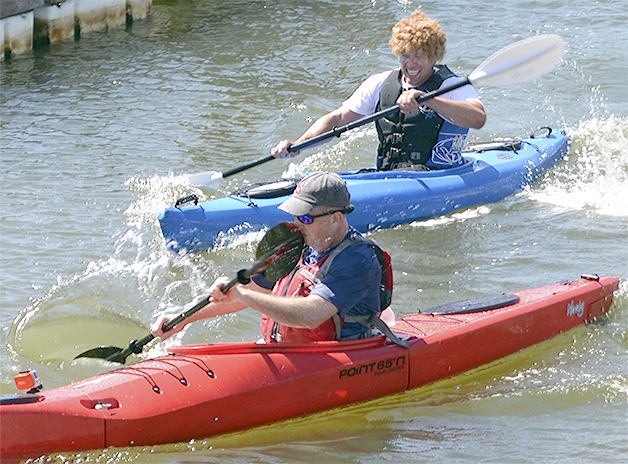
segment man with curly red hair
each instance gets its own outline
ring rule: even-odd
[[[399,105],[399,112],[376,121],[379,143],[377,154],[377,168],[381,170],[400,169],[442,169],[458,166],[464,163],[461,153],[469,128],[479,129],[485,124],[486,116],[483,105],[473,87],[467,85],[433,98],[420,105],[416,99],[425,93],[455,84],[461,80],[445,64],[437,64],[444,58],[446,37],[438,22],[419,10],[415,10],[409,18],[404,18],[394,25],[389,43],[400,64],[399,68],[370,76],[359,87],[339,108],[321,117],[302,135],[295,141],[282,140],[270,152],[275,157],[293,156],[298,153],[287,151],[291,145],[303,142],[318,135],[395,105]]]

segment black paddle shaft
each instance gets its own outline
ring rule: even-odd
[[[118,354],[111,357],[112,359],[106,358],[110,361],[121,362],[116,359],[121,358],[122,362],[131,354],[137,354],[141,353],[144,347],[156,337],[151,333],[150,333],[138,340],[131,340],[128,347]],[[163,325],[164,332],[170,331],[177,325],[210,303],[211,299],[211,296],[206,296],[192,307],[174,318]]]
[[[227,170],[222,173],[222,179],[227,177],[232,176],[241,172],[257,166],[265,163],[276,158],[270,154],[269,156],[256,160],[250,163],[246,164]]]
[[[338,137],[345,132],[359,127],[384,117],[392,115],[400,111],[398,104],[391,107],[362,118],[343,126],[335,128],[298,144],[290,146],[288,149],[289,152],[297,152],[301,150],[315,145],[333,137]],[[462,81],[424,94],[417,99],[418,103],[423,103],[433,98],[469,84],[470,84],[469,78],[464,78]]]
[[[288,152],[295,153],[325,141],[334,137],[340,137],[341,134],[387,116],[397,113],[401,108],[397,105],[380,111],[368,116],[359,119],[344,126],[338,127],[307,140],[301,143],[293,145],[288,148]],[[418,103],[422,103],[436,97],[458,88],[462,87],[471,83],[469,78],[465,78],[461,81],[452,85],[426,93],[417,99]],[[265,163],[274,159],[274,156],[270,155],[247,164],[242,165],[223,172],[221,177],[225,178]]]
[[[282,222],[268,231],[258,246],[257,255],[258,257],[250,269],[243,269],[223,287],[223,291],[227,291],[237,283],[247,284],[253,274],[270,272],[273,276],[284,276],[296,265],[303,246],[303,236],[290,224]],[[74,358],[84,357],[104,359],[113,362],[124,363],[129,355],[141,353],[144,347],[156,337],[152,333],[148,334],[139,340],[131,340],[127,348],[120,348],[112,346],[95,348],[80,354]],[[163,325],[163,331],[168,332],[211,302],[211,296],[206,296],[190,308]]]

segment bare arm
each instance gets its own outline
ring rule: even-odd
[[[211,302],[173,328],[169,331],[164,333],[163,326],[177,315],[169,314],[158,317],[151,327],[151,333],[156,336],[164,340],[181,331],[190,323],[226,314],[230,314],[241,310],[247,308],[246,304],[236,299],[220,301],[213,297]],[[247,286],[253,291],[263,294],[271,291],[258,286],[253,280]],[[213,294],[217,286],[223,285],[229,280],[226,278],[219,278],[211,286],[209,292]]]
[[[275,147],[271,149],[271,154],[277,158],[295,156],[299,152],[288,152],[288,148],[294,144],[303,142],[323,133],[327,132],[335,128],[348,124],[357,120],[362,116],[343,107],[340,107],[335,110],[319,118],[295,141],[283,140],[278,143]]]

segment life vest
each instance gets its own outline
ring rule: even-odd
[[[273,294],[278,296],[305,297],[309,295],[314,285],[322,281],[329,270],[334,259],[345,249],[350,246],[360,244],[367,244],[373,247],[382,271],[380,283],[380,312],[388,307],[392,301],[393,280],[392,267],[390,255],[374,241],[359,234],[349,234],[343,241],[326,256],[314,264],[303,265],[303,256],[293,271],[278,282],[273,289]],[[401,340],[393,334],[383,320],[375,312],[368,315],[349,315],[342,317],[337,314],[317,327],[312,329],[290,327],[274,321],[266,315],[262,314],[261,331],[267,343],[280,342],[306,343],[315,341],[340,340],[342,327],[345,322],[360,323],[368,327],[374,326],[396,343],[407,348],[407,342]]]
[[[377,155],[377,169],[388,170],[410,165],[421,164],[430,168],[439,169],[460,165],[464,162],[461,154],[468,128],[461,127],[444,120],[438,113],[424,106],[416,115],[408,116],[398,112],[375,121],[379,140]],[[376,111],[394,106],[402,90],[401,80],[402,74],[400,69],[391,73],[384,82]],[[445,65],[437,65],[435,71],[429,79],[417,89],[427,92],[439,89],[445,80],[456,75]]]

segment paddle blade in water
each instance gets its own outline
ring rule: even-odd
[[[514,85],[528,81],[547,73],[555,67],[563,51],[564,41],[560,36],[553,34],[535,36],[515,43],[502,49],[491,56],[470,74],[468,79],[474,85],[497,86]]]
[[[74,357],[74,359],[83,358],[94,358],[107,360],[114,357],[123,351],[123,349],[118,347],[112,346],[102,346],[100,347],[94,348],[86,351]]]

